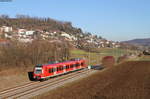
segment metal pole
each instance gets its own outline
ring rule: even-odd
[[[89,52],[89,66],[90,64],[90,50]]]

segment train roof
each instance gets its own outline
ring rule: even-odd
[[[48,64],[44,64],[41,66],[50,66],[48,65],[52,66],[59,65],[63,65],[64,63],[68,64],[73,63],[76,61],[77,62],[83,60],[83,59],[78,60],[80,59],[76,60],[72,60],[60,62],[55,62],[57,63],[53,62],[49,62]]]

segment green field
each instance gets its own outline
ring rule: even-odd
[[[150,55],[146,56],[147,55],[144,55],[135,59],[138,61],[150,61]]]
[[[133,53],[136,51],[127,50],[116,48],[100,48],[98,53],[94,52],[88,52],[81,50],[77,49],[71,50],[71,58],[84,58],[88,60],[88,64],[90,65],[99,64],[101,63],[101,59],[105,56],[114,56],[116,60],[119,56],[126,54]]]

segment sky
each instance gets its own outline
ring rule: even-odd
[[[73,26],[76,27],[80,28],[85,32],[90,32],[97,35],[107,39],[109,40],[118,41],[122,41],[129,40],[137,38],[150,38],[150,0],[6,0],[11,2],[1,2],[5,0],[1,0],[0,1],[0,14],[6,14],[10,16],[11,17],[15,17],[17,13],[18,14],[23,14],[32,16],[45,17],[49,17],[57,20],[64,21],[68,21],[72,22]]]

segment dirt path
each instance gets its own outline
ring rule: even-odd
[[[127,62],[114,67],[112,67],[102,72],[100,72],[92,76],[76,82],[67,86],[62,87],[50,92],[45,94],[41,96],[35,97],[37,99],[37,98],[42,99],[49,97],[49,99],[149,99],[150,95],[150,62],[146,61],[141,61],[139,62]]]

